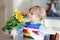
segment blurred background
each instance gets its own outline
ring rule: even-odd
[[[13,13],[13,9],[16,8],[18,8],[21,12],[25,10],[28,10],[31,6],[38,5],[42,6],[46,11],[47,18],[46,16],[45,21],[46,29],[45,34],[53,34],[57,33],[60,34],[60,0],[0,0],[0,40],[6,40],[4,39],[9,40],[10,36],[11,35],[7,35],[3,32],[2,32],[1,28],[5,25],[5,23],[9,18],[10,17],[14,15]],[[2,39],[2,37],[3,37],[3,38]],[[10,40],[11,40],[11,39],[10,38]],[[59,40],[60,40],[60,39],[59,38]]]

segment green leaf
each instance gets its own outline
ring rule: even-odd
[[[25,23],[26,22],[19,22],[21,23],[17,23],[16,29],[19,30],[17,29],[22,29],[24,27]]]
[[[11,31],[14,27],[15,28],[18,30],[18,29],[22,29],[24,27],[25,23],[26,22],[18,22],[14,16],[10,17],[8,21],[7,21],[5,25],[2,29],[4,31],[9,30],[7,31]]]
[[[4,32],[6,30],[11,31],[13,27],[14,28],[17,24],[17,21],[13,15],[12,17],[10,17],[8,21],[7,21],[5,25],[2,29]]]

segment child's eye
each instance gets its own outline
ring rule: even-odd
[[[33,13],[30,14],[33,15]]]

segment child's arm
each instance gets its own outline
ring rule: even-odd
[[[35,40],[43,40],[44,38],[44,32],[43,34],[44,30],[43,26],[42,25],[39,29],[38,35],[37,35],[34,33],[32,31],[29,27],[28,30],[28,31],[30,34],[34,39]]]
[[[45,29],[44,25],[41,25],[38,31],[38,35],[41,39],[39,40],[44,40],[44,33]]]
[[[22,33],[23,29],[19,29],[18,31],[17,29],[17,35]]]
[[[34,39],[35,40],[40,40],[40,37],[34,33],[32,31],[29,27],[28,30],[28,31],[30,34]]]

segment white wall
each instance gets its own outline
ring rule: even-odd
[[[5,19],[7,22],[7,19],[11,18],[9,17],[13,15],[13,1],[11,0],[4,0],[4,2],[3,2],[5,6]]]
[[[3,2],[5,0],[1,0],[0,3],[0,30],[1,32],[1,28],[4,26],[5,22],[5,6]]]
[[[35,5],[39,5],[46,9],[47,5],[45,5],[49,2],[46,0],[33,0],[32,6]]]
[[[58,0],[56,6],[57,12],[60,13],[60,0]]]
[[[27,10],[32,6],[37,4],[42,6],[42,7],[46,9],[46,7],[47,5],[45,4],[49,2],[46,0],[13,0],[13,5],[14,9],[16,6],[19,10],[20,8],[20,11]]]
[[[10,17],[11,16],[13,15],[13,1],[11,0],[0,0],[0,30],[2,26],[3,27],[5,24],[5,23]]]
[[[52,34],[59,33],[60,35],[60,18],[56,18],[58,17],[54,18],[47,18],[45,19],[45,23],[46,29],[45,34]]]
[[[20,11],[27,10],[29,9],[32,3],[32,0],[13,0],[13,7],[16,8],[17,7]]]

